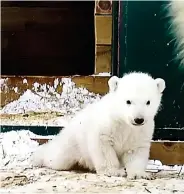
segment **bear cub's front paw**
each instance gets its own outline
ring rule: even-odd
[[[150,180],[154,180],[156,178],[150,173],[142,172],[138,172],[136,173],[135,171],[134,173],[130,173],[127,175],[127,179],[129,180],[142,179]]]

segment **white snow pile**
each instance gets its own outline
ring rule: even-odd
[[[15,114],[31,112],[59,112],[63,114],[63,115],[70,114],[74,114],[78,111],[86,106],[87,104],[92,103],[95,101],[97,101],[102,97],[98,94],[95,94],[82,87],[77,88],[74,82],[72,82],[71,78],[62,78],[60,82],[57,78],[54,82],[54,86],[49,86],[45,84],[42,85],[37,83],[34,83],[33,90],[27,90],[19,99],[12,102],[8,104],[2,108],[1,113]],[[62,93],[60,94],[56,92],[56,89],[59,85],[62,86]]]
[[[23,130],[21,131],[12,131],[4,133],[0,133],[0,168],[12,168],[24,165],[25,166],[29,166],[29,159],[34,150],[38,147],[38,143],[35,141],[34,141],[30,139],[34,137],[37,135],[29,131]]]

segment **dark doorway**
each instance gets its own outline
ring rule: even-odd
[[[78,74],[79,75],[89,75],[94,73],[95,53],[95,42],[94,19],[94,2],[90,1],[77,2],[67,1],[48,2],[38,1],[22,1],[18,2],[12,1],[1,2],[1,37],[2,75],[37,75],[41,76],[72,75]]]

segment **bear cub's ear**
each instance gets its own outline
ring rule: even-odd
[[[109,87],[109,92],[115,92],[117,90],[118,86],[119,78],[117,76],[113,76],[109,79],[108,83]]]
[[[155,79],[158,89],[159,93],[162,93],[164,91],[165,87],[166,87],[165,82],[163,79],[159,78],[158,78],[156,79]]]

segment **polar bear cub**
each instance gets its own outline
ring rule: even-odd
[[[76,115],[62,131],[52,140],[45,144],[39,147],[33,155],[32,162],[33,166],[43,166],[58,170],[69,170],[76,164],[94,171],[98,174],[101,174],[109,176],[127,176],[129,179],[142,178],[148,179],[152,177],[145,171],[149,157],[150,143],[154,130],[154,118],[158,111],[161,103],[162,94],[165,88],[165,82],[162,78],[153,79],[150,75],[139,72],[131,72],[133,73],[126,74],[121,78],[114,76],[110,78],[108,82],[110,91],[99,101],[89,105],[78,113]]]

